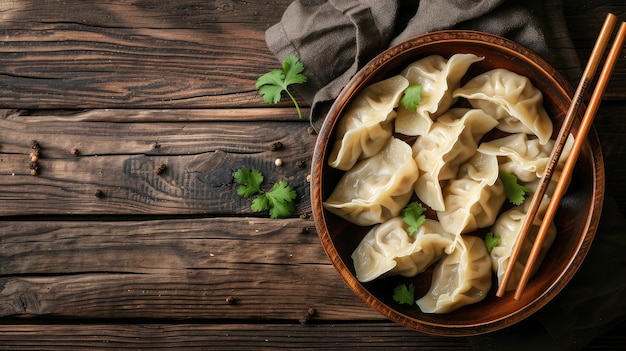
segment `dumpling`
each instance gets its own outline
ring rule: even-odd
[[[408,79],[410,85],[417,84],[422,84],[421,101],[414,112],[409,111],[402,106],[398,106],[398,113],[395,120],[395,131],[402,134],[413,136],[422,135],[428,132],[435,118],[448,109],[453,103],[452,91],[459,87],[461,79],[465,74],[472,63],[485,59],[472,54],[456,54],[447,59],[438,55],[428,56],[413,63],[403,70],[400,74]]]
[[[412,157],[411,147],[402,140],[392,137],[378,154],[360,161],[351,169],[344,173],[333,191],[324,204],[326,209],[357,225],[367,226],[382,222],[398,215],[408,202],[413,192],[413,185],[418,176],[418,169]]]
[[[397,112],[393,109],[398,106],[403,92],[409,85],[408,80],[402,76],[398,75],[370,85],[357,95],[339,121],[336,130],[336,140],[333,145],[329,159],[329,166],[342,170],[348,170],[360,159],[367,158],[379,152],[392,135],[393,126],[391,122]]]
[[[439,262],[434,269],[432,283],[428,293],[415,302],[424,313],[447,313],[464,306],[482,301],[487,295],[492,283],[492,275],[491,260],[483,240],[479,237],[462,235],[457,241],[454,251]]]
[[[410,277],[422,272],[444,254],[450,254],[454,248],[455,236],[445,232],[437,221],[428,219],[419,227],[417,232],[411,235],[406,232],[407,225],[401,217],[395,217],[381,224],[374,226],[365,236],[352,254],[353,261],[357,279],[362,282],[367,282],[382,276],[399,275]]]
[[[436,211],[441,211],[445,210],[440,181],[456,178],[459,165],[466,161],[476,153],[478,140],[497,124],[497,120],[480,110],[474,109],[453,108],[438,118],[428,133],[417,138],[412,147],[414,158],[421,173],[414,187],[415,192],[422,202]]]
[[[520,182],[531,182],[535,181],[543,175],[550,160],[551,153],[554,146],[554,140],[550,140],[547,144],[541,145],[538,139],[529,139],[527,134],[523,133],[518,133],[483,143],[478,147],[478,151],[482,153],[497,156],[501,159],[499,167],[501,171],[515,175]],[[565,144],[553,176],[557,177],[564,165],[566,159],[573,145],[573,136],[570,134]]]
[[[501,238],[499,243],[493,248],[490,254],[493,270],[496,273],[499,286],[509,264],[511,253],[519,236],[522,225],[526,217],[528,208],[531,200],[502,213],[496,221],[492,229],[493,233],[497,235]],[[525,265],[542,222],[549,202],[549,197],[545,194],[539,208],[519,253],[518,259],[507,283],[505,290],[514,290],[516,287],[522,275]],[[556,237],[557,229],[553,222],[551,223],[538,255],[531,274],[534,274],[537,270]]]
[[[460,88],[454,91],[453,96],[466,98],[474,108],[481,108],[499,121],[497,128],[507,133],[516,133],[520,132],[537,135],[541,144],[546,144],[552,136],[553,125],[543,105],[543,94],[533,85],[528,78],[505,69],[497,68],[477,76],[473,78]]]
[[[493,225],[506,198],[503,184],[499,177],[498,162],[496,156],[476,153],[471,159],[460,167],[457,179],[450,180],[443,189],[443,194],[445,206],[445,211],[437,211],[437,216],[443,227],[447,231],[454,234],[461,234],[470,232],[480,228],[485,228]]]

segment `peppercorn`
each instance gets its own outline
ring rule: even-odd
[[[29,166],[30,171],[31,175],[37,175],[39,170],[39,166],[38,162],[31,162]]]
[[[162,174],[166,169],[167,168],[166,164],[163,164],[163,163],[154,168],[154,173],[158,175]]]
[[[279,142],[275,142],[271,144],[270,144],[269,148],[271,151],[275,151],[279,150],[283,148],[283,144],[282,143],[278,141]]]

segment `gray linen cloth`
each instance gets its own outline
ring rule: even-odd
[[[281,62],[291,54],[295,54],[303,63],[309,80],[305,85],[293,88],[311,105],[310,119],[314,127],[318,129],[330,105],[348,81],[363,65],[383,50],[415,35],[442,29],[472,29],[488,32],[506,37],[523,45],[542,56],[573,81],[579,77],[581,73],[577,55],[569,39],[559,0],[528,0],[524,6],[502,0],[443,0],[415,1],[387,0],[383,1],[367,0],[301,0],[293,2],[286,10],[280,22],[269,28],[265,34],[268,46]]]
[[[427,1],[387,0],[296,0],[288,6],[280,22],[269,28],[266,33],[266,43],[281,63],[289,54],[295,54],[303,62],[309,82],[294,89],[311,105],[310,119],[313,126],[318,128],[333,101],[350,78],[369,60],[385,49],[415,35],[442,29],[473,29],[500,35],[522,44],[543,57],[560,71],[575,87],[581,74],[580,64],[568,34],[561,0],[530,0],[522,2],[499,0],[431,0]],[[527,350],[533,348],[557,350],[579,350],[595,338],[626,319],[626,221],[614,201],[607,192],[600,226],[593,244],[583,264],[568,286],[553,300],[536,314],[513,326],[490,334],[468,338],[476,350]]]

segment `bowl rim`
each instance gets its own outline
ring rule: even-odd
[[[530,316],[554,298],[569,282],[582,263],[594,238],[599,221],[601,212],[604,195],[604,165],[600,145],[595,128],[592,126],[587,137],[586,147],[591,149],[592,162],[596,167],[592,175],[592,186],[593,200],[584,226],[588,231],[584,238],[577,243],[576,252],[567,264],[567,269],[541,294],[528,304],[518,310],[491,321],[469,325],[451,325],[421,321],[395,310],[369,292],[352,274],[340,256],[332,240],[326,224],[326,214],[322,204],[322,164],[315,164],[325,160],[333,131],[341,113],[347,106],[349,102],[345,97],[363,88],[364,84],[379,73],[378,68],[398,54],[407,54],[426,45],[445,43],[479,42],[484,45],[496,45],[511,55],[516,56],[551,78],[553,84],[570,102],[574,89],[561,73],[540,56],[518,43],[494,34],[470,30],[442,30],[415,36],[385,50],[366,63],[349,81],[342,89],[328,111],[318,134],[312,160],[310,189],[312,205],[312,214],[317,233],[324,250],[335,268],[349,288],[369,306],[391,320],[411,329],[430,334],[444,336],[468,336],[484,334],[505,328]],[[331,121],[329,116],[335,116]]]

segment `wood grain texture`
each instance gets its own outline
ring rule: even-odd
[[[124,318],[207,319],[270,319],[299,321],[311,307],[316,309],[315,317],[322,320],[383,319],[350,292],[328,260],[320,245],[312,221],[302,219],[277,220],[245,218],[204,218],[191,221],[182,219],[113,222],[109,221],[4,221],[0,240],[3,244],[0,265],[0,316],[30,316],[93,319]],[[226,302],[229,296],[235,298],[233,303]]]
[[[244,123],[235,122],[131,123],[43,121],[30,123],[27,118],[0,121],[3,134],[0,149],[0,215],[59,214],[230,214],[254,215],[250,210],[251,199],[244,199],[238,196],[232,174],[236,169],[247,167],[259,169],[265,176],[264,188],[268,189],[276,182],[285,179],[296,189],[299,197],[297,214],[310,211],[308,174],[315,136],[308,133],[308,124],[300,121]],[[30,140],[37,140],[41,147],[39,176],[30,176]],[[162,164],[167,167],[161,174],[155,174],[155,168]],[[271,151],[271,144],[279,142],[283,145],[279,150]],[[273,163],[279,157],[284,164],[279,168]],[[93,195],[98,188],[104,195],[101,199]],[[70,155],[72,149],[78,149],[79,156]]]
[[[9,29],[3,30],[3,44],[0,48],[0,57],[3,63],[0,72],[0,105],[15,108],[83,108],[112,107],[187,107],[260,106],[263,102],[253,86],[257,78],[270,69],[279,67],[279,63],[266,47],[264,40],[265,25],[260,23],[244,26],[234,23],[227,23],[207,36],[198,35],[197,31],[182,29],[141,28],[137,29],[115,28],[101,28],[95,32],[91,27],[75,24],[64,24],[28,31]]]
[[[183,28],[213,30],[216,23],[238,23],[242,24],[257,23],[272,24],[280,20],[283,11],[292,0],[258,1],[230,0],[201,0],[167,1],[157,0],[90,2],[79,0],[7,0],[0,3],[0,28],[8,28],[29,29],[52,24],[73,23],[96,27],[139,28]],[[59,11],[60,8],[73,11]]]
[[[135,325],[113,324],[96,324],[88,326],[48,325],[43,324],[22,326],[3,326],[4,332],[0,336],[0,350],[21,351],[35,347],[39,350],[70,350],[74,351],[99,349],[106,350],[117,350],[121,345],[126,350],[140,350],[157,348],[169,350],[284,350],[321,350],[325,351],[340,350],[413,350],[417,347],[421,350],[472,350],[466,339],[448,339],[417,333],[402,327],[385,322],[345,324],[312,324],[277,324],[263,323],[252,325],[228,324],[229,323],[202,325],[190,323],[172,324],[139,324]]]
[[[42,109],[40,108],[155,107],[159,108],[192,107],[262,106],[262,101],[254,87],[255,80],[264,73],[280,65],[265,44],[264,33],[268,26],[279,21],[283,10],[290,1],[266,2],[231,0],[170,2],[154,1],[93,3],[81,1],[27,1],[2,2],[0,10],[0,35],[4,38],[0,47],[0,107]],[[57,11],[61,7],[68,11]]]
[[[6,2],[2,16],[5,21],[0,30],[3,40],[0,50],[0,107],[31,109],[54,108],[203,108],[239,106],[260,107],[263,103],[253,87],[257,77],[280,64],[265,45],[264,34],[269,25],[277,22],[289,1],[282,0],[276,4],[232,1],[206,3],[198,1],[165,4],[155,1],[131,3],[108,3],[92,6],[73,1],[63,6],[73,9],[62,14],[53,9],[61,4],[57,1],[46,1],[44,7],[33,1]],[[585,62],[601,25],[601,14],[614,11],[623,21],[626,6],[615,1],[590,7],[566,5],[568,24],[573,42],[580,54],[581,61]],[[625,98],[626,63],[622,60],[617,66],[606,94],[607,99]]]
[[[1,325],[0,350],[14,351],[29,350],[68,350],[72,351],[91,350],[142,350],[159,348],[169,350],[204,350],[211,349],[228,351],[251,350],[321,350],[325,351],[340,350],[360,350],[364,351],[385,350],[428,350],[467,351],[472,350],[467,338],[446,338],[421,334],[389,322],[317,324],[314,320],[304,324],[274,324],[266,322],[242,325],[225,322],[216,324],[201,324],[182,321],[178,323],[145,323],[141,321],[135,324],[107,323],[94,323],[87,325],[78,325],[35,323],[20,325]],[[600,337],[583,349],[587,351],[598,350],[615,350],[623,336],[616,330]]]

